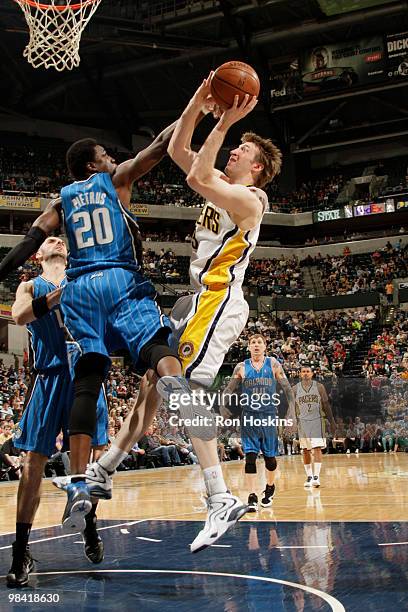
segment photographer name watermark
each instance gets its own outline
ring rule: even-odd
[[[187,418],[174,414],[168,419],[171,426],[181,427],[185,426],[190,427],[210,427],[214,422],[217,427],[266,427],[278,427],[289,428],[293,427],[294,423],[292,419],[281,418],[271,415],[260,416],[250,415],[241,415],[241,417],[223,417],[222,415],[216,414],[209,416],[196,415],[191,418]]]

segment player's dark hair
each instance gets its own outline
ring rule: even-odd
[[[76,180],[83,180],[89,177],[89,173],[87,169],[87,164],[95,160],[95,147],[97,146],[97,142],[93,139],[89,138],[85,138],[77,141],[70,146],[66,154],[66,162],[70,175]]]

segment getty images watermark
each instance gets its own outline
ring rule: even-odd
[[[214,420],[216,426],[225,426],[229,427],[246,426],[293,427],[293,420],[282,418],[272,414],[263,413],[272,407],[277,408],[281,402],[280,396],[277,392],[272,395],[265,393],[240,394],[217,391],[212,392],[201,389],[196,389],[186,393],[176,393],[169,395],[168,408],[173,411],[179,411],[184,416],[172,415],[169,419],[170,426],[209,426]],[[228,410],[232,408],[242,410],[240,417],[224,417],[223,415],[214,413],[214,408],[218,406],[225,406]],[[211,416],[206,416],[202,414],[203,409],[212,412]],[[200,408],[200,414],[196,413]]]

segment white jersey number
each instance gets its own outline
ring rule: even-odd
[[[94,246],[96,241],[97,245],[110,244],[113,240],[113,234],[111,221],[109,211],[107,208],[97,208],[92,211],[92,215],[87,211],[80,211],[73,214],[73,220],[74,224],[81,222],[82,224],[74,230],[78,249],[81,249]],[[93,231],[93,235],[85,236],[89,231]]]

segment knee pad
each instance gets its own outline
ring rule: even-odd
[[[264,458],[265,462],[265,466],[268,471],[275,471],[277,467],[277,462],[275,457],[266,457]]]
[[[74,400],[70,415],[69,424],[69,435],[85,434],[93,437],[96,425],[96,419],[97,403],[104,378],[103,375],[93,374],[74,379]]]
[[[256,463],[257,457],[257,453],[252,452],[245,454],[245,473],[250,474],[254,474],[257,472]]]
[[[157,366],[161,359],[165,357],[173,357],[180,362],[177,352],[169,347],[166,336],[169,334],[163,330],[159,330],[142,348],[140,352],[140,358],[148,368],[153,369],[157,374]]]
[[[78,380],[78,379],[93,375],[99,375],[104,378],[106,375],[110,365],[110,360],[107,356],[97,353],[87,353],[79,358],[79,359],[75,366],[75,379]]]

